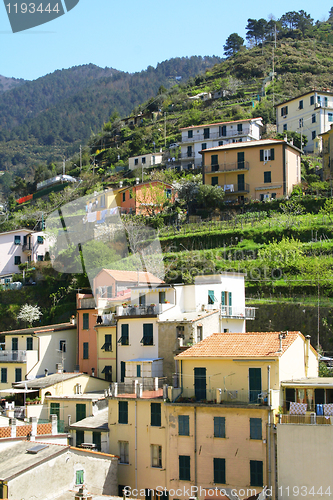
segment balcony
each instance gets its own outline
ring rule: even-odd
[[[166,383],[167,380],[166,377],[147,377],[145,378],[135,379],[120,383],[112,383],[108,391],[108,396],[115,398],[141,398],[145,399],[158,398],[163,396],[163,387]]]
[[[12,362],[25,363],[27,359],[27,351],[25,350],[1,350],[0,353],[0,362],[4,363],[7,362]]]
[[[117,310],[116,315],[119,316],[154,316],[162,313],[163,309],[162,304],[152,304],[148,305],[130,305],[126,307],[124,306],[117,306]],[[170,304],[169,305],[170,308]]]
[[[225,317],[237,319],[255,319],[255,308],[253,307],[238,308],[234,306],[221,305],[220,313],[222,317]]]
[[[330,417],[316,415],[313,411],[312,413],[303,415],[280,414],[276,415],[276,419],[278,424],[309,425],[333,425],[333,416],[328,416]]]
[[[26,254],[31,255],[32,252],[32,248],[30,244],[23,244],[22,247],[22,251],[28,253]]]
[[[251,136],[251,132],[249,127],[247,127],[240,130],[227,130],[225,135],[222,135],[218,132],[210,132],[209,137],[204,137],[204,133],[194,133],[192,138],[184,137],[183,135],[182,139],[182,143],[187,143],[202,142],[208,140],[220,139],[221,140],[228,138],[244,136]]]
[[[78,307],[80,309],[95,309],[95,299],[93,298],[81,298],[83,299],[79,299],[79,302]]]
[[[225,405],[254,405],[267,406],[267,392],[264,391],[260,392],[256,390],[246,390],[242,389],[238,390],[230,389],[223,389],[215,387],[210,387],[209,377],[207,377],[207,388],[202,395],[202,391],[199,399],[194,388],[182,388],[184,389],[170,387],[169,399],[174,402],[179,403],[186,403],[193,404],[194,402],[199,403],[203,403]]]
[[[248,183],[238,183],[234,184],[230,184],[222,186],[224,189],[226,196],[230,194],[237,194],[244,193],[248,193],[250,192],[250,188]]]
[[[217,172],[230,172],[242,170],[249,170],[249,162],[244,161],[240,163],[236,162],[219,164],[205,166],[205,173],[209,174],[213,174]]]

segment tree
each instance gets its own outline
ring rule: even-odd
[[[289,142],[293,142],[293,145],[297,147],[298,148],[303,150],[306,145],[308,141],[307,137],[303,134],[302,135],[302,148],[301,145],[301,134],[297,132],[293,131],[284,131],[284,132],[277,134],[276,138],[282,140],[287,136],[288,143]]]
[[[223,207],[224,197],[224,190],[218,186],[206,185],[200,185],[198,191],[197,195],[197,199],[198,205],[202,208],[208,208],[212,210],[216,209],[220,209]]]
[[[253,42],[253,40],[256,46],[259,42],[263,43],[265,39],[267,28],[268,22],[264,19],[262,18],[258,20],[252,19],[250,18],[246,27],[247,32],[246,35],[246,39]]]
[[[33,322],[39,320],[42,313],[40,310],[39,306],[34,306],[26,304],[21,307],[19,314],[18,313],[17,319],[24,321],[24,322],[29,324],[29,326],[32,326]]]
[[[189,214],[191,205],[195,201],[197,194],[199,190],[199,187],[202,183],[202,179],[201,174],[194,176],[190,179],[186,178],[181,179],[180,182],[175,184],[175,186],[177,193],[179,202],[185,205]]]
[[[237,53],[244,45],[244,39],[236,33],[232,33],[227,39],[225,45],[223,46],[225,55],[228,57],[230,57]]]

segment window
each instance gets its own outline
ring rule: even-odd
[[[165,303],[166,299],[166,295],[165,291],[161,291],[160,293],[159,291],[159,301],[160,305],[161,303]]]
[[[312,114],[312,123],[316,123],[316,114]]]
[[[60,340],[59,345],[59,349],[60,351],[65,353],[66,351],[66,340]]]
[[[140,294],[139,297],[139,305],[141,306],[145,306],[146,302],[146,298],[145,294]]]
[[[17,265],[21,264],[21,256],[14,256],[14,265]]]
[[[287,131],[287,124],[284,124],[283,127],[283,131]]]
[[[221,438],[225,438],[225,417],[214,417],[214,437]]]
[[[207,143],[202,143],[201,148],[203,150],[207,149]]]
[[[193,130],[189,130],[188,132],[188,136],[189,140],[191,138],[193,138]]]
[[[89,359],[89,344],[88,342],[84,342],[83,345],[83,359]]]
[[[273,161],[275,157],[274,151],[274,147],[270,149],[264,150],[260,150],[260,161],[266,162],[269,161]]]
[[[1,383],[7,383],[7,368],[1,368]]]
[[[122,201],[125,202],[126,200],[126,193],[125,191],[122,195]]]
[[[269,170],[268,172],[264,172],[264,183],[271,183],[271,173]]]
[[[299,120],[299,128],[302,128],[304,126],[303,123],[303,118],[302,118],[300,119]]]
[[[105,334],[104,343],[101,349],[105,349],[103,350],[110,352],[112,351],[112,335],[110,334]]]
[[[242,128],[242,124],[237,124],[237,129],[238,133],[241,133],[243,129]]]
[[[142,164],[146,164],[146,157],[142,157]]]
[[[20,245],[21,243],[21,236],[19,235],[15,236],[14,237],[14,244],[16,245]]]
[[[179,415],[178,418],[178,425],[179,435],[188,436],[189,436],[189,415]]]
[[[333,113],[328,113],[328,120],[329,122],[333,122]]]
[[[86,404],[78,403],[80,404],[76,404],[76,420],[77,422],[86,418]]]
[[[208,128],[204,128],[204,139],[209,139],[210,135],[210,129]]]
[[[143,337],[141,341],[142,344],[146,346],[152,346],[153,344],[153,324],[143,324]]]
[[[198,342],[202,341],[203,337],[203,329],[202,325],[198,325],[197,328],[197,342]]]
[[[272,199],[276,199],[276,193],[271,193],[271,197]]]
[[[281,107],[281,116],[286,116],[288,113],[288,106],[283,106],[285,107]]]
[[[223,146],[223,141],[219,141],[218,144],[218,146]]]
[[[316,137],[316,131],[312,131],[312,139],[313,141]]]
[[[263,462],[261,461],[255,461],[251,460],[250,463],[250,485],[253,486],[263,486]]]
[[[39,244],[43,244],[43,236],[38,236],[37,239],[37,243]]]
[[[151,445],[151,449],[152,467],[162,468],[162,446],[158,445]]]
[[[93,431],[93,445],[94,443],[98,451],[101,451],[101,432],[99,432]]]
[[[225,459],[221,458],[215,458],[213,459],[214,469],[214,483],[223,484],[225,484],[226,480],[225,479]]]
[[[303,109],[303,100],[300,100],[299,103],[299,109]]]
[[[212,155],[211,156],[211,163],[212,169],[211,167],[212,172],[218,171],[218,155],[214,155],[216,154]]]
[[[310,96],[310,105],[314,105],[314,96]]]
[[[238,152],[237,155],[237,168],[239,169],[243,169],[245,165],[245,157],[244,152]]]
[[[250,439],[261,440],[262,438],[262,422],[261,418],[250,418]]]
[[[112,382],[112,366],[108,365],[109,366],[104,366],[103,371],[102,369],[102,374],[104,374],[106,382],[107,381]]]
[[[76,485],[83,485],[84,483],[84,471],[82,470],[77,470],[76,473]]]
[[[129,325],[127,324],[122,324],[121,327],[121,337],[118,342],[122,345],[129,345]]]
[[[215,303],[216,301],[215,294],[214,296],[214,291],[212,290],[208,290],[208,304],[212,304],[211,305]]]
[[[33,338],[31,337],[27,337],[26,340],[26,348],[27,352],[29,350],[33,350]]]
[[[224,136],[224,138],[227,134],[226,130],[226,126],[224,124],[223,126],[219,126],[219,134],[220,136]]]
[[[83,328],[84,330],[88,330],[89,328],[89,313],[83,313]]]
[[[192,146],[188,146],[187,149],[187,157],[192,157]]]
[[[113,290],[112,286],[108,286],[107,289],[107,298],[112,298],[113,294],[112,296],[112,290]]]
[[[179,480],[191,481],[190,476],[191,478],[190,471],[190,456],[186,456],[180,455],[179,458]]]
[[[211,185],[213,186],[218,185],[218,177],[212,177],[211,180]]]
[[[119,401],[118,404],[118,423],[124,424],[128,424],[128,402],[126,401]]]
[[[161,403],[151,403],[151,426],[156,426],[160,427],[161,425]]]
[[[137,375],[135,375],[139,378],[141,378],[141,365],[138,364],[136,367],[137,368],[136,372],[137,370]]]
[[[80,430],[76,430],[76,447],[80,446],[83,442],[84,444],[84,431]]]
[[[15,382],[20,382],[22,379],[22,372],[21,368],[15,368]]]
[[[119,441],[119,447],[120,463],[127,464],[129,464],[129,442],[123,441]]]
[[[134,165],[138,165],[138,158],[135,158],[134,161]]]

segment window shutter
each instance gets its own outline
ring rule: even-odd
[[[270,155],[271,159],[270,157],[271,161],[275,159],[274,154],[274,148],[271,148]]]
[[[229,306],[232,306],[232,293],[230,292],[228,293],[229,297]]]
[[[260,151],[260,161],[262,161],[263,163],[264,159],[264,151],[262,148]]]

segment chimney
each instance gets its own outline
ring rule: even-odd
[[[282,345],[282,340],[285,339],[288,334],[288,331],[281,331],[279,335],[279,348],[278,352],[283,352]]]
[[[119,181],[119,188],[122,188],[123,186],[123,181]]]
[[[57,421],[58,419],[56,414],[51,414],[49,418],[51,422],[52,428],[52,432],[51,430],[52,435],[57,435],[58,433],[58,428]]]
[[[48,371],[47,367],[44,371],[44,376],[47,377],[48,375]]]
[[[58,374],[61,373],[63,373],[63,367],[62,363],[57,363],[56,366],[56,370]]]
[[[30,418],[31,426],[31,433],[30,440],[34,442],[37,435],[37,417],[32,417]]]
[[[92,371],[91,376],[94,377],[95,375],[95,368],[92,368],[91,371]]]
[[[9,423],[9,425],[11,429],[11,438],[15,438],[16,436],[16,418],[10,418]]]

